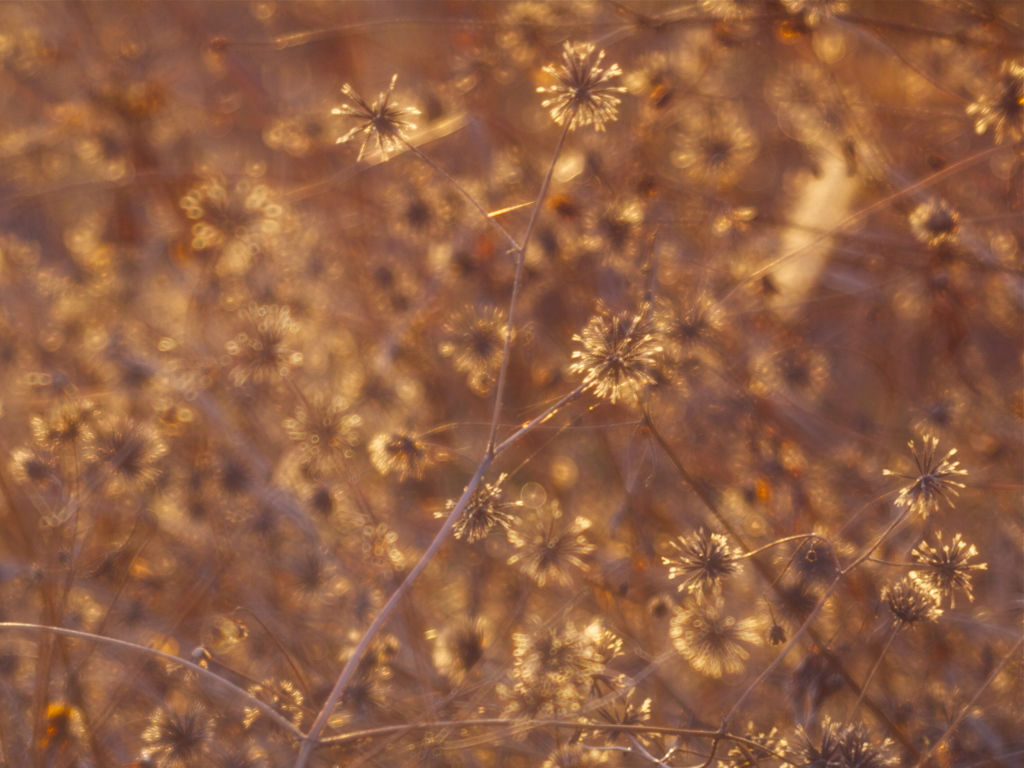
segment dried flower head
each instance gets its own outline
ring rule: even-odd
[[[721,534],[708,534],[701,528],[695,535],[689,538],[683,537],[668,543],[674,554],[662,558],[663,563],[670,566],[669,579],[682,578],[678,590],[686,589],[690,591],[699,589],[706,594],[720,592],[723,579],[742,570],[742,550],[730,547],[725,536]]]
[[[475,491],[461,516],[454,526],[453,531],[456,538],[461,539],[465,537],[467,541],[474,542],[484,538],[495,528],[508,532],[515,518],[509,511],[513,508],[522,506],[522,501],[502,502],[502,484],[508,475],[502,473],[493,484],[489,483],[484,484]],[[456,502],[449,500],[446,505],[447,510],[453,510]],[[437,517],[442,517],[445,513],[438,513]]]
[[[257,383],[289,376],[292,368],[301,365],[303,359],[302,354],[291,346],[293,337],[297,335],[300,327],[291,317],[289,308],[285,306],[253,304],[242,314],[250,327],[239,334],[225,346],[229,355],[240,360],[230,372],[232,383],[236,386],[241,386],[251,379]]]
[[[757,630],[757,620],[752,618],[740,620],[722,614],[723,602],[716,598],[704,599],[688,598],[683,607],[676,607],[676,613],[670,623],[670,633],[676,650],[691,663],[694,669],[712,678],[720,678],[725,673],[738,673],[744,670],[743,661],[749,658],[749,652],[739,644],[743,642],[760,645],[762,641]]]
[[[35,486],[39,489],[59,488],[62,484],[59,462],[49,449],[38,446],[30,448],[22,447],[12,451],[9,468],[13,479],[20,484],[30,484]]]
[[[895,504],[913,510],[926,517],[938,507],[939,498],[943,499],[953,507],[952,502],[946,494],[958,495],[957,488],[965,488],[964,484],[952,478],[968,474],[967,470],[959,468],[959,461],[950,461],[957,451],[955,448],[950,450],[940,462],[934,464],[935,452],[938,441],[937,437],[927,435],[923,436],[924,452],[919,453],[913,441],[908,442],[918,470],[917,476],[906,475],[889,470],[883,470],[883,475],[904,477],[914,482],[900,491]]]
[[[975,129],[978,134],[982,134],[994,127],[996,144],[1000,144],[1018,141],[1024,136],[1024,70],[1024,63],[1006,59],[1001,66],[998,78],[987,86],[978,98],[966,110],[969,115],[976,115]]]
[[[677,136],[678,150],[672,154],[672,162],[676,167],[684,169],[690,181],[725,186],[736,180],[741,172],[757,155],[759,148],[758,136],[749,126],[745,118],[738,110],[715,107],[689,117],[685,130]]]
[[[270,706],[298,727],[302,722],[304,697],[294,684],[287,680],[281,679],[268,679],[249,687],[247,692]],[[243,724],[247,729],[252,727],[262,716],[261,710],[255,707],[246,707],[244,713]]]
[[[958,532],[949,544],[941,544],[941,533],[936,533],[936,546],[934,547],[923,541],[914,549],[912,554],[920,567],[909,573],[910,577],[924,585],[926,589],[938,591],[943,598],[949,597],[950,608],[954,607],[956,591],[962,591],[970,601],[974,601],[971,580],[972,576],[971,571],[987,569],[987,563],[972,563],[968,561],[977,556],[978,552],[975,545],[966,543]]]
[[[910,579],[904,579],[899,582],[883,589],[882,596],[892,614],[894,625],[900,629],[911,628],[921,621],[936,621],[943,612],[939,605],[940,596],[938,591],[918,581]]]
[[[59,403],[49,410],[45,417],[36,416],[31,419],[31,428],[35,439],[38,444],[54,451],[75,447],[91,435],[91,426],[97,410],[89,400],[68,400]]]
[[[478,311],[472,308],[467,308],[455,314],[445,326],[449,337],[440,346],[440,351],[443,356],[451,358],[457,370],[466,374],[471,388],[479,394],[485,394],[491,387],[493,376],[500,364],[503,352],[507,325],[506,315],[500,308],[491,307]]]
[[[483,659],[488,637],[487,624],[484,619],[477,617],[472,619],[463,617],[451,622],[444,630],[434,648],[433,658],[438,671],[446,677],[458,683]]]
[[[332,114],[352,116],[364,122],[337,139],[335,143],[344,143],[360,134],[365,135],[357,160],[362,160],[371,141],[375,140],[383,160],[387,160],[389,153],[403,148],[407,141],[405,130],[413,130],[417,127],[403,118],[420,114],[419,110],[411,107],[401,107],[390,102],[397,79],[397,73],[391,79],[388,90],[380,94],[377,100],[372,106],[362,99],[349,84],[342,85],[342,93],[353,101],[355,105],[344,105],[332,109]]]
[[[957,238],[959,231],[958,225],[960,214],[945,200],[931,199],[917,207],[909,217],[911,229],[916,239],[932,247],[954,242]]]
[[[616,315],[599,302],[596,314],[581,333],[573,337],[574,341],[582,343],[584,348],[573,352],[570,372],[584,374],[584,385],[593,389],[599,397],[610,399],[613,403],[624,396],[637,397],[644,386],[654,383],[653,370],[662,347],[647,313],[633,314],[624,313]]]
[[[579,126],[593,125],[596,131],[605,131],[605,123],[618,118],[617,106],[621,99],[613,94],[625,92],[626,88],[607,85],[609,80],[623,74],[617,63],[603,69],[599,66],[605,55],[604,50],[594,55],[595,46],[591,43],[572,43],[567,41],[564,45],[561,66],[547,65],[543,71],[557,79],[557,84],[549,87],[538,87],[537,92],[551,95],[541,103],[543,108],[550,108],[552,117],[558,125],[564,125],[568,119],[568,129],[572,130]]]
[[[811,766],[818,768],[884,768],[895,764],[896,760],[890,751],[891,741],[886,739],[878,743],[874,742],[862,724],[843,725],[826,716],[822,722],[821,733],[818,739],[812,738],[802,727],[798,727],[799,744],[796,749],[793,764]]]
[[[768,761],[776,758],[780,755],[785,755],[788,749],[788,741],[778,735],[778,729],[773,727],[767,732],[756,730],[752,722],[747,725],[746,738],[761,746],[755,747],[749,744],[732,746],[729,750],[725,759],[719,761],[719,767],[724,768],[758,768]]]
[[[392,571],[401,571],[405,565],[405,556],[397,546],[398,534],[385,523],[380,523],[375,526],[371,525],[365,526],[363,530],[363,548],[364,556],[376,567]]]
[[[349,449],[358,443],[358,429],[362,422],[361,416],[349,412],[347,400],[338,396],[327,399],[318,392],[309,402],[298,405],[294,417],[284,420],[284,426],[289,437],[299,444],[302,465],[316,475],[327,469],[334,460],[350,455]]]
[[[571,621],[560,627],[551,627],[513,635],[515,664],[514,676],[528,684],[538,688],[568,685],[585,690],[592,678],[602,673],[607,662],[621,653],[622,640],[608,630],[600,620],[596,620],[580,632]]]
[[[176,712],[162,708],[155,711],[142,735],[143,741],[147,743],[146,754],[151,758],[155,758],[160,766],[171,768],[190,768],[208,751],[213,733],[213,717],[203,706],[195,705],[182,712]]]
[[[155,432],[134,421],[117,420],[96,429],[88,444],[86,455],[93,466],[109,474],[112,491],[117,492],[125,490],[145,488],[156,480],[159,472],[159,462],[167,452],[167,447]]]
[[[573,578],[572,568],[588,570],[582,558],[594,550],[596,546],[588,542],[583,532],[591,526],[591,521],[578,516],[569,524],[562,520],[562,511],[556,503],[548,505],[549,513],[545,515],[542,510],[537,510],[530,518],[520,521],[509,533],[509,541],[519,550],[508,559],[509,564],[518,564],[523,571],[541,586],[551,579],[563,585],[571,585]]]
[[[842,732],[840,748],[843,768],[887,768],[898,763],[896,756],[891,753],[892,741],[886,738],[879,742],[872,739],[866,727],[862,723],[849,724]]]
[[[401,479],[413,478],[418,479],[422,477],[424,470],[434,463],[437,451],[435,447],[423,442],[410,433],[400,432],[379,434],[371,440],[368,449],[371,463],[382,475],[395,474]]]
[[[232,186],[222,179],[211,178],[200,182],[183,196],[179,204],[189,219],[194,221],[191,230],[191,249],[197,252],[209,252],[215,259],[215,271],[221,275],[235,275],[247,272],[256,256],[267,248],[274,238],[282,232],[286,209],[279,194],[266,185],[243,179]]]

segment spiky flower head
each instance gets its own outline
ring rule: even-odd
[[[345,143],[360,134],[364,134],[364,139],[357,160],[361,160],[365,154],[370,143],[375,140],[383,160],[387,160],[389,153],[403,148],[407,140],[405,130],[413,130],[417,127],[403,118],[420,114],[419,110],[411,107],[401,107],[391,101],[397,78],[396,73],[392,78],[387,91],[381,93],[376,101],[371,105],[361,98],[349,84],[343,85],[342,91],[355,105],[344,104],[333,109],[331,114],[351,116],[363,120],[362,124],[358,125],[336,140],[336,143]]]
[[[623,74],[617,63],[605,68],[599,66],[605,55],[604,50],[594,54],[595,46],[591,43],[572,43],[567,41],[564,45],[561,65],[547,65],[543,71],[555,78],[558,83],[548,87],[539,87],[536,91],[550,95],[542,103],[542,107],[550,109],[552,118],[559,125],[565,125],[568,119],[568,129],[572,130],[579,126],[593,125],[596,131],[605,131],[605,123],[618,118],[617,106],[622,100],[614,94],[624,92],[627,88],[607,85],[608,81]]]
[[[894,624],[898,629],[911,628],[921,621],[936,621],[943,612],[939,605],[939,593],[921,582],[910,579],[903,580],[883,590],[882,597],[891,612]]]
[[[706,593],[720,593],[723,578],[742,570],[741,551],[730,546],[725,536],[721,534],[708,534],[702,528],[692,538],[681,537],[668,544],[673,551],[671,555],[662,558],[663,563],[670,566],[669,579],[681,578],[679,590],[687,589],[691,591],[699,589]]]
[[[551,503],[547,515],[540,509],[530,518],[520,521],[509,533],[509,540],[517,550],[508,560],[508,564],[518,564],[524,573],[542,586],[550,579],[568,587],[573,581],[573,569],[587,570],[587,564],[581,559],[594,550],[596,546],[588,541],[584,533],[591,525],[591,521],[583,517],[577,517],[570,523],[562,518],[562,511],[557,504]]]
[[[691,663],[694,669],[712,678],[720,678],[725,673],[743,672],[743,662],[749,657],[749,653],[740,643],[760,645],[762,641],[756,629],[757,623],[756,618],[739,620],[722,614],[723,602],[718,598],[703,599],[688,598],[683,607],[675,607],[676,614],[670,622],[670,633],[676,650]]]
[[[947,494],[958,495],[958,488],[965,488],[964,484],[953,478],[968,474],[967,470],[959,467],[959,461],[951,461],[958,449],[951,449],[941,461],[935,462],[935,451],[938,441],[936,437],[927,435],[923,437],[924,449],[920,454],[913,441],[908,442],[919,473],[915,476],[902,474],[887,469],[882,471],[884,475],[902,477],[913,480],[912,484],[900,490],[895,504],[919,512],[924,518],[937,509],[940,497],[953,506]]]
[[[998,77],[993,80],[966,110],[968,115],[975,115],[975,130],[980,135],[993,128],[997,144],[1019,141],[1024,135],[1022,124],[1024,120],[1024,62],[1005,60],[1001,66]]]
[[[644,386],[654,383],[653,371],[662,348],[647,312],[632,314],[626,313],[615,315],[599,302],[595,315],[580,334],[574,336],[573,340],[583,344],[583,349],[574,351],[570,372],[584,374],[584,385],[593,388],[598,397],[610,399],[614,403],[623,396],[637,396]]]
[[[482,484],[474,493],[464,511],[453,527],[453,533],[458,540],[464,538],[471,543],[484,538],[495,528],[508,532],[515,519],[510,509],[522,506],[522,501],[502,502],[502,485],[507,476],[503,472],[493,484],[489,483]],[[446,506],[446,513],[438,513],[436,517],[443,517],[455,507],[456,503],[450,500]]]
[[[971,571],[987,569],[987,563],[973,563],[967,562],[979,554],[975,545],[966,543],[958,532],[949,544],[942,544],[941,533],[937,533],[935,548],[923,540],[913,551],[913,555],[920,567],[910,572],[910,578],[920,583],[930,590],[936,590],[943,598],[948,597],[951,609],[955,604],[954,595],[957,590],[965,593],[969,601],[974,601],[971,580]]]

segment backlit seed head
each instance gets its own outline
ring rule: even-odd
[[[632,314],[628,313],[614,314],[599,302],[596,314],[580,334],[573,337],[574,341],[582,343],[584,349],[574,351],[569,371],[584,375],[583,383],[587,388],[592,388],[597,396],[614,402],[623,397],[637,398],[644,387],[655,382],[653,372],[662,348],[648,313]]]
[[[568,119],[569,131],[581,126],[592,125],[596,131],[604,131],[606,122],[617,120],[618,114],[617,107],[621,100],[616,94],[624,92],[626,88],[608,85],[610,80],[621,75],[622,71],[616,63],[606,68],[599,67],[605,55],[604,51],[594,54],[595,46],[591,43],[572,43],[567,41],[564,45],[561,65],[547,65],[543,71],[556,79],[557,84],[547,87],[539,87],[536,91],[550,95],[542,103],[542,107],[550,109],[552,118],[559,125],[565,125]]]
[[[360,134],[365,135],[357,160],[362,160],[371,142],[375,140],[383,160],[387,160],[389,153],[402,149],[408,141],[404,131],[413,130],[417,127],[404,118],[420,114],[419,110],[411,107],[400,107],[391,101],[397,79],[396,73],[392,78],[387,91],[381,93],[376,101],[371,105],[362,99],[349,84],[343,85],[342,91],[355,105],[345,104],[331,110],[332,114],[350,116],[361,120],[362,124],[358,125],[337,139],[335,143],[344,143]]]
[[[913,455],[918,471],[916,476],[902,474],[887,469],[882,471],[884,475],[902,477],[913,480],[912,484],[902,489],[897,497],[895,504],[917,512],[924,518],[938,508],[939,498],[954,506],[947,494],[958,495],[958,490],[966,486],[954,478],[968,474],[967,470],[959,468],[959,461],[951,461],[958,449],[951,449],[941,461],[935,462],[935,451],[938,441],[937,437],[925,435],[923,439],[924,449],[920,454],[912,440],[908,444]]]
[[[722,614],[723,605],[720,599],[702,599],[688,598],[683,607],[676,607],[676,614],[670,622],[670,633],[676,650],[691,663],[694,669],[712,678],[720,678],[724,674],[732,674],[742,672],[749,653],[740,643],[760,645],[762,641],[757,629],[757,620],[751,618],[740,620]]]
[[[920,583],[928,590],[935,590],[944,598],[949,598],[950,608],[954,607],[956,591],[963,592],[970,602],[974,599],[971,580],[973,571],[987,569],[987,563],[969,563],[971,559],[977,556],[978,552],[975,545],[966,543],[958,532],[949,544],[942,544],[941,533],[936,533],[936,543],[934,547],[923,541],[914,549],[912,554],[919,566],[909,573],[910,578]]]

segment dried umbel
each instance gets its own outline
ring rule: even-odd
[[[542,586],[550,580],[566,586],[572,583],[575,569],[587,570],[587,566],[582,558],[594,550],[596,546],[588,541],[584,533],[591,525],[591,521],[583,517],[577,517],[570,523],[562,519],[562,512],[558,504],[549,504],[548,511],[538,510],[530,517],[518,523],[509,533],[509,541],[518,549],[508,560],[509,564],[518,564],[525,574]]]
[[[763,642],[757,630],[757,620],[752,618],[737,620],[722,613],[723,605],[720,599],[708,599],[688,598],[682,607],[676,607],[676,613],[671,622],[670,633],[676,650],[691,663],[694,669],[712,678],[720,678],[724,674],[732,674],[742,672],[749,653],[740,643],[759,645]]]
[[[453,315],[446,325],[447,338],[440,346],[439,350],[443,356],[451,358],[456,369],[466,374],[469,385],[477,394],[484,394],[490,390],[494,375],[500,365],[507,328],[507,318],[504,311],[496,307],[480,309],[466,308]]]
[[[900,629],[911,628],[919,623],[937,620],[943,611],[939,606],[939,592],[918,581],[906,579],[882,590],[882,596],[891,613],[894,626]]]
[[[978,134],[986,133],[990,128],[994,129],[995,139],[997,144],[1019,141],[1024,133],[1024,63],[1016,61],[1008,60],[1003,62],[997,78],[987,85],[977,99],[967,107],[967,114],[975,116],[975,129]]]
[[[593,390],[597,396],[608,399],[613,403],[624,397],[637,398],[645,386],[654,383],[654,368],[662,348],[648,313],[632,314],[627,313],[615,314],[602,304],[599,304],[595,315],[581,333],[572,338],[583,345],[583,349],[574,351],[570,372],[584,374],[583,384]]]
[[[382,475],[395,474],[402,480],[409,478],[418,479],[422,477],[424,471],[435,462],[437,455],[437,448],[424,442],[412,434],[404,432],[381,433],[372,439],[368,447],[371,462]]]
[[[605,68],[599,66],[605,55],[604,51],[594,54],[595,46],[591,43],[577,43],[565,42],[561,65],[549,65],[544,68],[545,72],[557,80],[557,85],[540,87],[536,91],[550,95],[542,103],[543,108],[550,108],[552,117],[558,125],[565,125],[567,120],[569,131],[581,126],[592,125],[596,131],[605,131],[605,123],[616,120],[618,116],[617,107],[621,100],[616,94],[625,92],[626,88],[608,85],[610,80],[621,75],[622,71],[616,63]]]
[[[365,135],[357,160],[362,160],[370,143],[375,141],[383,159],[387,159],[389,154],[403,148],[407,141],[405,131],[413,130],[417,127],[403,118],[420,114],[419,110],[411,107],[401,107],[391,101],[397,79],[397,73],[392,78],[387,91],[381,93],[376,101],[371,105],[362,99],[349,84],[343,85],[342,91],[355,105],[346,104],[331,110],[332,114],[351,116],[363,122],[337,139],[335,143],[345,143],[360,134]]]
[[[919,513],[922,517],[926,517],[938,508],[939,498],[954,506],[947,494],[958,495],[958,489],[966,487],[956,477],[968,474],[967,470],[959,468],[959,461],[951,461],[958,449],[952,449],[939,461],[935,463],[935,451],[938,441],[937,437],[926,435],[923,438],[924,448],[920,454],[912,440],[908,443],[914,458],[918,471],[916,476],[898,473],[887,469],[882,471],[884,475],[902,477],[913,480],[912,484],[900,490],[895,503],[900,506]]]
[[[934,547],[923,541],[914,549],[912,554],[918,566],[910,574],[911,579],[919,582],[929,591],[934,590],[950,601],[950,608],[954,607],[956,591],[963,592],[971,602],[974,598],[971,580],[973,571],[987,569],[987,564],[968,562],[979,554],[975,545],[966,543],[960,533],[955,534],[949,544],[942,544],[941,533],[937,533]]]
[[[141,736],[147,745],[146,755],[158,761],[159,765],[171,768],[189,768],[209,752],[214,732],[212,715],[204,708],[195,704],[182,712],[161,708],[154,712],[150,719],[150,723]]]
[[[844,725],[825,717],[822,723],[819,738],[815,739],[803,728],[798,728],[799,743],[795,751],[793,764],[826,768],[885,768],[897,763],[890,751],[893,742],[887,739],[882,740],[872,739],[866,728],[861,723]]]
[[[692,537],[680,537],[675,541],[670,542],[671,554],[662,558],[663,563],[669,566],[669,579],[682,579],[678,587],[680,591],[698,589],[706,593],[720,593],[723,579],[742,570],[742,551],[729,545],[725,536],[721,534],[708,534],[702,528]]]
[[[502,485],[508,475],[502,473],[494,483],[484,483],[474,492],[464,511],[454,525],[453,532],[456,538],[461,539],[465,538],[470,543],[483,539],[493,530],[497,529],[507,533],[515,520],[512,510],[522,506],[522,501],[502,502]],[[448,501],[445,508],[449,511],[455,508],[455,501]],[[437,513],[438,518],[445,513]]]
[[[251,380],[255,383],[273,382],[290,375],[292,369],[302,363],[302,354],[292,346],[299,331],[299,326],[292,318],[288,306],[252,304],[243,314],[248,327],[231,341],[226,344],[227,353],[238,361],[229,374],[234,385],[239,387]]]
[[[960,214],[947,202],[943,200],[932,199],[918,206],[909,217],[911,229],[916,239],[932,247],[955,242],[959,233],[959,223]]]

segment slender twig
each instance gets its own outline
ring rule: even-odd
[[[534,230],[559,157],[573,120],[567,120],[561,133],[551,162],[538,194],[521,246],[518,251],[516,269],[511,298],[509,305],[508,319],[501,362],[495,394],[495,402],[488,441],[487,455],[493,454],[510,359],[510,350],[519,294],[521,289],[527,249]]]
[[[969,702],[961,709],[960,713],[947,728],[921,756],[916,764],[915,768],[923,768],[933,754],[946,740],[967,716],[981,696],[995,680],[1005,667],[1015,656],[1019,652],[1024,642],[1023,638],[1018,640],[979,688]]]
[[[245,699],[246,703],[258,709],[297,739],[303,739],[303,733],[271,706],[228,680],[195,663],[162,651],[126,641],[75,630],[36,624],[16,622],[0,622],[0,630],[29,631],[66,637],[103,644],[156,657],[188,669],[204,679]]]
[[[578,387],[546,411],[523,426],[499,446],[486,454],[466,488],[433,540],[417,563],[390,597],[361,638],[338,678],[329,696],[303,742],[294,768],[304,768],[330,716],[356,672],[359,663],[374,639],[402,599],[442,546],[459,518],[464,512],[477,488],[493,462],[500,453],[557,413],[563,406],[576,399],[582,394],[583,388]]]
[[[850,723],[863,700],[866,692],[870,683],[882,662],[887,652],[899,631],[901,625],[897,624],[892,629],[875,663],[872,667],[861,687],[860,694],[850,709],[846,717],[846,722]]]
[[[484,218],[500,235],[506,239],[514,251],[518,252],[523,249],[514,238],[459,182],[418,148],[406,140],[405,145],[422,160],[434,170],[446,178],[466,199],[471,205],[479,211]]]
[[[578,720],[541,720],[525,721],[507,718],[483,718],[449,721],[412,723],[376,727],[325,738],[320,743],[326,746],[336,745],[368,738],[428,730],[461,729],[472,727],[491,728],[513,727],[528,730],[548,727],[583,731],[618,732],[629,734],[648,734],[686,736],[698,738],[717,738],[765,751],[765,746],[753,740],[733,734],[704,729],[689,729],[649,725],[583,722]],[[453,744],[448,748],[456,748],[463,745]]]

